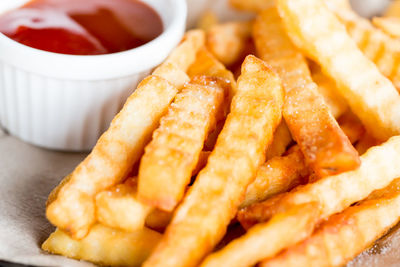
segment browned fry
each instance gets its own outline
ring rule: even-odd
[[[371,136],[368,132],[366,132],[357,143],[356,146],[355,146],[360,155],[364,154],[367,150],[374,146],[381,144],[381,142],[375,138]]]
[[[153,208],[144,204],[137,199],[137,177],[127,179],[123,184],[117,185],[110,189],[104,191],[97,194],[96,199],[96,214],[98,221],[106,226],[130,232],[143,228],[147,216]]]
[[[234,240],[225,247],[218,251],[209,255],[200,266],[203,267],[217,267],[221,266],[240,267],[252,266],[261,260],[267,257],[273,256],[286,247],[293,245],[310,235],[316,223],[318,216],[318,206],[314,203],[308,203],[293,207],[285,213],[275,215],[269,222],[257,225],[252,228],[244,235]]]
[[[337,87],[335,83],[331,78],[324,74],[319,66],[314,63],[311,69],[312,77],[313,81],[318,85],[318,92],[322,95],[332,114],[336,118],[338,118],[348,110],[348,105],[343,97],[338,93]]]
[[[400,218],[400,194],[399,190],[400,183],[400,179],[396,179],[388,188],[374,192],[372,198],[363,202],[359,205],[348,208],[341,213],[330,217],[328,221],[323,223],[311,236],[302,242],[290,247],[276,257],[263,261],[260,266],[264,267],[315,266],[342,266],[373,243],[377,239],[398,222]]]
[[[224,81],[217,78],[203,76],[199,76],[192,79],[191,83],[186,84],[181,92],[177,95],[166,116],[161,119],[160,126],[153,134],[153,138],[149,145],[145,148],[145,153],[141,160],[138,179],[138,196],[141,201],[151,206],[167,211],[172,211],[183,197],[186,187],[189,183],[203,147],[204,142],[208,134],[215,126],[217,114],[221,113],[220,109],[223,108],[223,104],[226,85]]]
[[[275,0],[229,0],[229,4],[233,7],[239,10],[245,11],[256,12],[260,12],[265,9],[275,6]]]
[[[260,60],[252,56],[248,56],[243,64],[242,74],[238,81],[238,90],[232,101],[231,111],[219,136],[215,147],[209,158],[206,166],[199,174],[195,182],[178,208],[161,241],[149,259],[144,263],[144,267],[157,266],[196,266],[205,255],[210,252],[225,234],[228,224],[235,215],[247,187],[254,179],[257,169],[265,161],[265,150],[272,140],[273,132],[280,122],[283,103],[283,92],[279,78]]]
[[[196,76],[203,75],[214,77],[218,77],[226,80],[226,82],[230,84],[229,93],[229,99],[231,99],[235,93],[236,89],[236,83],[235,79],[233,75],[230,71],[226,69],[224,65],[215,58],[207,49],[203,47],[197,54],[196,60],[193,63],[188,70],[188,75],[192,78]],[[220,120],[224,119],[226,114],[222,114]],[[230,100],[226,102],[229,108]]]
[[[400,17],[400,2],[399,0],[395,0],[391,2],[389,6],[385,12],[384,16],[387,17]]]
[[[88,235],[84,238],[80,240],[74,240],[66,233],[58,229],[42,244],[42,249],[48,252],[80,260],[85,260],[105,266],[126,266],[139,267],[142,263],[149,255],[161,238],[161,234],[147,228],[144,228],[131,233],[121,231],[106,227],[100,224],[95,224],[91,229]]]
[[[305,157],[306,161],[314,171],[318,177],[322,177],[339,173],[357,168],[360,163],[358,154],[330,112],[323,98],[319,93],[316,84],[312,81],[310,72],[306,61],[302,54],[295,48],[286,34],[276,8],[271,8],[263,11],[256,20],[254,27],[254,37],[258,54],[269,64],[275,69],[282,79],[284,88],[286,92],[285,102],[283,115],[286,122],[293,137],[297,142]]]
[[[305,184],[310,173],[310,171],[304,160],[304,157],[297,145],[290,150],[288,155],[280,157],[275,157],[269,160],[258,169],[256,179],[248,187],[246,192],[245,199],[239,208],[243,208],[257,202],[263,201],[277,194],[288,191],[301,184]]]
[[[231,22],[220,24],[216,24],[210,28],[206,35],[206,45],[210,52],[222,63],[227,66],[230,66],[243,59],[245,55],[246,48],[251,39],[252,22]]]
[[[387,34],[394,38],[400,38],[400,17],[374,17],[372,20],[373,25],[385,32]]]
[[[323,71],[335,80],[341,95],[345,98],[351,109],[360,119],[371,134],[381,140],[386,140],[390,137],[400,133],[400,96],[391,82],[381,74],[377,68],[357,47],[335,15],[327,7],[322,0],[277,0],[279,13],[283,19],[286,29],[294,43],[322,67]]]
[[[365,129],[360,120],[355,116],[353,112],[349,111],[348,111],[338,118],[338,122],[341,128],[346,135],[349,139],[352,144],[356,143],[357,142],[362,138],[365,133]]]
[[[333,8],[333,9],[338,17],[345,25],[348,32],[357,44],[358,46],[369,59],[374,62],[379,69],[381,73],[391,80],[397,89],[400,90],[400,40],[391,37],[381,30],[373,26],[369,20],[362,17],[350,10],[344,10]]]
[[[198,28],[206,32],[208,32],[214,25],[218,24],[218,18],[216,14],[212,11],[210,10],[208,10],[204,12],[200,18],[197,23],[197,28]]]
[[[196,59],[197,53],[201,47],[205,45],[205,35],[204,31],[200,30],[191,30],[186,33],[184,37],[179,46],[174,49],[164,63],[168,63],[170,62],[176,65],[180,69],[186,72]]]
[[[267,150],[266,159],[268,160],[274,158],[272,157],[280,156],[284,153],[289,145],[293,140],[290,132],[284,120],[282,120],[282,121],[276,130],[274,134],[273,142],[271,144],[268,148]]]
[[[225,120],[219,120],[221,121],[217,122],[216,128],[210,133],[204,145],[204,149],[211,151],[214,149],[217,139],[225,123]]]
[[[369,149],[361,158],[362,163],[359,169],[333,176],[326,177],[314,183],[298,188],[291,192],[282,194],[260,203],[256,203],[238,212],[238,219],[246,229],[257,223],[266,221],[275,214],[288,209],[294,205],[298,205],[302,203],[315,202],[319,203],[320,211],[321,214],[320,219],[324,219],[333,214],[342,211],[350,205],[367,197],[371,192],[385,187],[391,183],[395,178],[400,177],[400,169],[392,166],[400,166],[400,135],[392,138],[384,144]]]
[[[46,215],[50,222],[77,239],[83,238],[88,232],[91,226],[96,221],[94,196],[105,189],[121,182],[128,174],[131,168],[140,157],[146,144],[150,141],[152,132],[157,128],[160,118],[164,115],[179,89],[171,84],[182,84],[189,78],[182,74],[194,60],[198,50],[204,45],[204,33],[200,31],[191,31],[186,34],[183,42],[173,51],[165,64],[171,63],[170,68],[175,73],[179,73],[177,77],[168,73],[166,66],[162,72],[162,77],[171,77],[171,83],[167,80],[155,75],[148,77],[141,82],[136,90],[128,99],[122,110],[114,119],[109,128],[100,138],[89,156],[68,176],[50,194],[47,204]],[[181,71],[176,71],[176,66]]]
[[[147,217],[145,221],[145,225],[151,229],[153,229],[162,233],[170,222],[172,218],[173,213],[171,212],[166,212],[158,209],[154,209]]]

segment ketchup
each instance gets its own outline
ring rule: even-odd
[[[75,55],[95,55],[115,53],[135,48],[147,43],[159,36],[163,30],[163,25],[160,17],[149,5],[137,0],[33,0],[20,8],[4,14],[0,17],[0,32],[12,39],[22,44],[35,48],[51,52]]]

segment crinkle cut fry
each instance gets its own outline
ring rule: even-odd
[[[322,67],[323,71],[336,81],[339,91],[348,103],[351,109],[360,119],[369,131],[377,138],[381,140],[386,140],[390,137],[400,133],[400,96],[391,82],[381,74],[377,68],[358,48],[342,24],[321,0],[278,0],[278,10],[284,22],[287,31],[293,42]]]
[[[137,177],[129,178],[123,183],[101,192],[97,194],[95,199],[96,207],[96,216],[98,221],[102,224],[106,226],[131,232],[141,229],[145,224],[145,220],[148,214],[152,211],[152,207],[141,202],[137,196]]]
[[[198,161],[203,145],[208,133],[215,127],[216,121],[216,116],[220,113],[225,96],[225,91],[229,94],[228,85],[221,79],[205,76],[199,76],[194,78],[191,82],[185,85],[181,92],[177,94],[173,103],[169,108],[168,113],[160,120],[160,126],[153,134],[153,138],[149,145],[145,147],[145,153],[141,160],[138,179],[138,196],[140,200],[149,205],[167,211],[172,211],[183,197],[186,188],[190,181],[194,169]]]
[[[286,247],[293,245],[309,236],[312,232],[317,220],[318,214],[318,206],[314,203],[308,203],[292,207],[291,209],[281,214],[277,214],[266,223],[259,224],[255,226],[242,236],[234,240],[220,250],[208,255],[200,267],[217,267],[221,266],[240,267],[252,266],[261,260],[274,255]]]
[[[315,266],[342,266],[369,246],[377,239],[398,222],[400,218],[400,179],[396,179],[386,188],[372,194],[372,199],[368,199],[355,206],[350,207],[339,214],[333,215],[325,222],[307,239],[295,245],[290,247],[275,257],[263,261],[260,266],[264,267]]]
[[[334,81],[329,77],[323,73],[321,69],[317,64],[313,63],[311,69],[312,78],[314,82],[318,85],[318,92],[322,95],[332,114],[335,118],[339,118],[342,115],[349,109],[348,105],[343,97],[339,93],[336,85]]]
[[[306,164],[303,155],[297,145],[296,147],[291,148],[288,154],[281,157],[277,156],[269,160],[259,168],[255,179],[247,188],[245,198],[240,207],[243,208],[257,202],[263,201],[271,197],[280,193],[286,192],[301,184],[305,184],[310,173],[310,169]]]
[[[128,266],[139,267],[142,263],[149,255],[161,238],[161,234],[148,228],[144,228],[131,233],[118,230],[104,226],[100,224],[95,224],[86,237],[80,240],[73,239],[66,233],[58,229],[53,233],[49,237],[42,245],[42,249],[48,252],[61,255],[79,260],[84,260],[105,266]]]
[[[123,108],[111,123],[110,127],[100,138],[90,154],[82,163],[53,190],[49,197],[47,204],[46,215],[50,222],[76,239],[83,238],[88,232],[91,226],[95,221],[95,211],[94,196],[99,192],[122,181],[128,174],[133,165],[140,157],[146,144],[150,141],[152,132],[157,128],[160,119],[166,111],[179,89],[171,84],[182,84],[189,79],[185,73],[186,69],[194,60],[198,50],[204,45],[204,31],[191,31],[186,34],[183,42],[174,50],[165,64],[170,63],[167,68],[163,63],[159,72],[162,77],[173,78],[170,83],[166,80],[155,75],[147,77],[139,84],[137,89],[128,99]],[[171,74],[169,70],[176,74],[177,76]]]
[[[302,203],[315,202],[319,203],[321,215],[320,220],[325,219],[335,213],[340,212],[354,203],[366,198],[371,192],[385,187],[391,183],[395,178],[400,177],[400,169],[393,166],[400,166],[400,136],[396,136],[379,146],[374,147],[368,150],[365,154],[361,156],[361,165],[359,169],[333,176],[326,177],[314,183],[306,185],[300,188],[298,187],[291,192],[278,195],[266,201],[254,204],[238,212],[238,220],[246,229],[257,223],[265,222],[275,214],[288,209],[293,205],[298,205]]]
[[[246,48],[251,39],[252,21],[235,21],[215,25],[210,28],[206,35],[206,45],[209,51],[222,63],[227,66],[231,66],[236,63],[240,60],[245,56]]]
[[[337,16],[346,27],[349,34],[357,44],[360,49],[370,60],[374,62],[382,74],[391,80],[399,92],[400,90],[400,40],[399,40],[388,35],[380,29],[374,27],[370,21],[360,16],[351,10],[341,10],[336,8],[332,8]]]
[[[318,177],[322,177],[339,173],[357,168],[360,164],[358,154],[332,115],[321,94],[318,92],[317,85],[312,81],[311,76],[306,60],[303,56],[294,46],[286,34],[277,11],[275,7],[264,10],[255,21],[253,35],[255,40],[257,52],[280,76],[283,82],[283,86],[286,92],[283,116],[293,137],[297,142],[305,157],[306,161],[314,171]]]
[[[195,182],[178,208],[161,241],[149,259],[145,262],[144,266],[196,266],[205,255],[210,252],[223,236],[230,221],[234,216],[243,197],[247,186],[254,178],[257,169],[265,159],[265,151],[273,136],[273,132],[280,122],[283,103],[283,93],[280,80],[262,61],[252,56],[248,56],[242,66],[242,74],[238,81],[238,91],[231,104],[231,112],[228,117],[206,166],[199,174]]]
[[[293,141],[291,134],[284,120],[282,120],[280,124],[277,128],[274,134],[273,140],[270,146],[268,147],[266,155],[266,159],[268,160],[273,158],[274,157],[283,155],[286,152],[287,148]]]
[[[204,47],[199,50],[197,54],[196,59],[193,63],[189,68],[187,72],[190,77],[192,78],[196,76],[202,75],[216,77],[223,79],[229,84],[229,100],[224,102],[227,105],[226,110],[228,110],[232,98],[235,94],[237,85],[236,86],[236,81],[232,72],[227,69],[218,59],[214,57],[212,53],[209,52],[207,48]],[[221,119],[225,119],[226,114],[221,114]]]

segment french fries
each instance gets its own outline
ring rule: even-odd
[[[235,8],[239,10],[246,11],[254,12],[256,13],[268,8],[275,6],[275,0],[245,0],[247,1],[239,0],[229,0],[230,5]]]
[[[288,191],[301,184],[305,184],[310,173],[310,171],[304,160],[304,157],[297,145],[291,149],[288,155],[280,157],[275,157],[269,160],[258,169],[256,179],[248,187],[246,192],[245,199],[239,208],[243,208],[257,202],[263,201],[277,194]]]
[[[313,81],[318,85],[318,89],[319,93],[323,96],[325,101],[329,108],[334,118],[338,118],[348,110],[348,106],[346,102],[343,98],[338,92],[337,87],[334,81],[329,77],[323,73],[320,67],[314,64],[311,69],[312,77]]]
[[[251,39],[252,22],[231,22],[220,24],[215,25],[210,28],[206,35],[206,45],[208,49],[220,62],[229,67],[236,63],[240,60],[245,57],[246,48]]]
[[[197,23],[197,28],[198,28],[206,32],[208,32],[210,29],[212,27],[217,24],[218,24],[218,18],[216,14],[210,10],[207,10],[200,18],[198,22]]]
[[[141,266],[142,263],[149,255],[161,238],[161,234],[146,228],[130,233],[109,228],[99,224],[95,224],[91,229],[88,235],[84,238],[80,240],[74,240],[66,233],[58,229],[42,244],[42,249],[51,253],[64,255],[74,259],[90,261],[105,266]]]
[[[131,232],[139,230],[144,226],[147,215],[151,212],[152,208],[151,206],[144,204],[137,199],[137,177],[129,178],[122,184],[117,185],[110,189],[104,191],[97,194],[95,199],[97,220],[102,224],[109,227]]]
[[[356,13],[350,10],[340,10],[334,7],[333,9],[338,17],[345,25],[348,32],[362,51],[370,60],[374,62],[382,74],[389,78],[397,89],[400,90],[400,73],[399,69],[400,45],[400,41],[384,33],[383,31],[376,28],[372,25],[370,21],[357,15]]]
[[[236,81],[233,75],[230,71],[226,69],[224,65],[220,62],[204,47],[200,49],[194,62],[190,67],[187,72],[191,78],[202,75],[216,77],[220,78],[225,80],[225,81],[229,86],[229,99],[230,100],[226,101],[227,107],[225,111],[227,112],[232,98],[235,94],[236,90]],[[226,115],[224,112],[219,119],[220,120],[224,119]]]
[[[293,140],[290,132],[284,120],[282,120],[282,121],[276,130],[274,134],[273,141],[269,147],[268,146],[266,157],[267,160],[277,156],[281,156],[286,150],[287,148]]]
[[[370,245],[400,220],[400,96],[396,89],[400,87],[400,40],[395,39],[397,18],[389,17],[375,18],[373,22],[361,18],[352,11],[348,0],[229,0],[237,9],[256,12],[256,20],[220,22],[214,13],[206,12],[198,23],[200,29],[187,32],[181,43],[153,73],[142,81],[89,156],[50,194],[46,215],[58,228],[42,246],[48,252],[108,266],[181,267],[204,266],[341,266]]]
[[[398,178],[387,188],[373,193],[372,199],[369,199],[356,206],[350,207],[340,214],[331,216],[328,221],[323,223],[311,236],[302,242],[290,247],[275,257],[264,261],[259,266],[266,267],[276,267],[280,266],[284,267],[295,266],[342,266],[348,261],[360,253],[399,221],[400,215],[400,193],[398,189],[400,185]]]
[[[138,184],[138,196],[140,200],[149,205],[167,211],[172,211],[182,198],[198,161],[203,145],[208,133],[215,127],[217,114],[220,113],[225,96],[225,90],[228,87],[223,80],[216,78],[204,76],[200,76],[192,79],[191,83],[186,84],[180,93],[176,96],[175,100],[168,110],[168,114],[161,119],[160,126],[154,133],[152,141],[145,149],[145,153],[142,158],[139,169]]]
[[[264,222],[271,218],[274,214],[282,212],[288,209],[293,205],[298,205],[303,203],[316,202],[319,204],[321,214],[319,219],[324,219],[333,214],[342,211],[352,204],[365,198],[375,190],[381,189],[389,185],[395,178],[400,177],[400,168],[393,168],[400,165],[400,136],[390,138],[386,143],[369,149],[361,158],[362,163],[359,169],[324,178],[316,182],[297,189],[289,193],[278,195],[264,202],[256,203],[241,210],[238,214],[238,219],[246,229],[257,223]]]
[[[356,143],[366,134],[365,129],[360,120],[350,111],[349,111],[344,114],[338,118],[338,122],[341,128],[346,135],[349,139],[352,144]]]
[[[273,133],[281,120],[283,101],[283,93],[280,80],[262,61],[252,56],[248,56],[243,64],[241,77],[238,82],[238,90],[232,101],[231,111],[219,136],[215,147],[208,160],[207,166],[200,172],[194,184],[177,210],[161,241],[149,259],[145,262],[143,266],[195,266],[217,243],[223,236],[230,221],[234,216],[244,194],[246,187],[254,178],[257,169],[265,159],[265,151],[272,139]]]
[[[200,266],[203,267],[213,267],[226,266],[235,267],[244,266],[242,267],[252,266],[262,259],[274,255],[284,248],[295,244],[310,235],[315,225],[318,211],[318,206],[314,203],[308,203],[296,206],[284,213],[276,215],[267,223],[257,225],[252,228],[244,235],[234,240],[221,250],[209,255]]]
[[[283,115],[291,133],[297,142],[305,157],[306,161],[313,169],[317,176],[321,177],[339,173],[357,168],[359,164],[358,154],[330,112],[323,98],[318,92],[317,85],[312,81],[308,66],[304,57],[292,44],[285,32],[276,8],[273,7],[262,12],[256,20],[254,27],[254,36],[257,52],[262,58],[275,69],[282,79],[284,88],[286,93]]]
[[[46,215],[50,222],[76,239],[84,238],[95,221],[95,209],[94,196],[99,192],[122,181],[126,176],[135,162],[139,160],[145,146],[150,140],[152,132],[158,127],[159,119],[163,116],[179,89],[163,78],[154,75],[148,77],[141,82],[136,90],[128,99],[122,110],[114,119],[109,128],[100,138],[89,156],[68,176],[53,191],[50,195],[47,204]],[[166,62],[178,67],[181,71],[185,71],[195,59],[196,52],[204,45],[204,33],[200,31],[192,31],[187,34],[183,42],[172,53]],[[183,84],[174,78],[173,84]]]
[[[372,22],[375,26],[383,31],[392,37],[396,38],[400,38],[400,17],[373,17]]]
[[[338,19],[328,9],[322,1],[316,0],[278,0],[278,8],[288,32],[295,44],[322,66],[323,71],[335,80],[342,95],[346,100],[352,110],[361,120],[366,128],[377,138],[381,140],[386,140],[390,137],[400,133],[400,97],[392,83],[380,73],[376,66],[364,56],[351,39]]]

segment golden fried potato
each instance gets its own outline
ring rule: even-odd
[[[354,113],[350,111],[348,111],[338,118],[338,122],[341,128],[346,135],[349,139],[352,144],[354,144],[358,142],[365,134],[365,128],[362,124],[360,120],[356,117]]]
[[[210,29],[212,27],[217,24],[218,24],[218,18],[216,14],[212,11],[210,10],[205,11],[200,18],[197,23],[197,28],[198,28],[206,32],[208,32]]]
[[[332,115],[322,96],[318,91],[317,85],[312,81],[310,72],[306,61],[302,54],[295,48],[286,34],[277,11],[274,7],[265,10],[259,15],[255,22],[253,35],[255,40],[257,52],[280,76],[283,82],[283,86],[286,92],[283,115],[287,125],[293,137],[297,142],[305,157],[307,163],[314,171],[317,176],[320,177],[331,175],[354,169],[358,167],[360,163],[358,154]]]
[[[290,150],[288,155],[280,157],[275,157],[269,160],[258,169],[256,177],[253,183],[252,183],[247,187],[245,198],[239,208],[243,208],[257,202],[263,201],[277,194],[288,191],[301,184],[305,184],[310,173],[309,167],[305,163],[304,157],[297,145]]]
[[[190,67],[187,72],[191,78],[202,75],[216,77],[223,79],[230,85],[229,90],[229,99],[230,100],[226,101],[227,106],[226,110],[229,108],[230,102],[236,91],[236,81],[232,73],[220,62],[204,47],[200,49],[194,62]],[[225,119],[225,114],[221,114],[221,118],[219,120]]]
[[[400,90],[400,72],[399,68],[400,54],[400,40],[391,37],[381,30],[374,27],[369,20],[362,17],[350,10],[340,10],[333,8],[337,16],[346,27],[348,32],[361,50],[370,60],[374,62],[382,74],[391,80],[399,92]]]
[[[400,134],[400,96],[390,81],[381,74],[377,68],[358,48],[348,34],[341,23],[322,1],[318,0],[278,0],[278,8],[287,30],[295,44],[321,65],[324,72],[334,79],[342,96],[346,99],[351,109],[361,120],[366,128],[378,139],[385,140],[394,135]]]
[[[387,17],[400,17],[400,0],[395,0],[391,2],[389,6],[385,12],[384,16]]]
[[[310,202],[318,202],[321,214],[320,219],[324,219],[333,214],[342,211],[352,204],[365,198],[373,191],[386,187],[395,179],[400,176],[400,142],[400,135],[392,138],[384,144],[369,149],[361,158],[362,163],[359,169],[333,176],[326,177],[316,182],[295,190],[289,193],[278,195],[264,202],[256,203],[241,210],[238,214],[238,219],[246,229],[257,223],[265,222],[275,214],[288,209],[292,206]]]
[[[233,7],[239,10],[245,11],[256,12],[256,13],[260,12],[265,9],[275,6],[275,0],[229,0],[229,4]]]
[[[267,160],[274,158],[272,157],[280,156],[284,153],[289,145],[293,140],[290,132],[284,120],[282,120],[282,121],[275,131],[272,143],[271,144],[268,148],[267,150],[266,157]]]
[[[149,259],[144,263],[144,267],[157,266],[196,266],[199,262],[218,242],[225,234],[228,224],[235,215],[244,195],[246,187],[251,183],[255,176],[258,167],[264,162],[266,149],[272,140],[273,132],[281,121],[283,101],[283,92],[280,79],[260,60],[252,56],[248,56],[243,64],[242,74],[238,81],[238,88],[231,105],[231,111],[219,136],[215,147],[209,158],[206,166],[199,174],[195,182],[178,208],[161,241]]]
[[[176,65],[180,69],[186,72],[191,65],[192,65],[196,58],[197,53],[200,49],[200,48],[204,46],[205,42],[205,35],[204,31],[200,30],[191,30],[186,33],[181,42],[171,53],[165,61],[164,63],[172,63]]]
[[[122,184],[117,185],[107,190],[101,192],[96,195],[96,215],[99,222],[104,225],[109,227],[123,230],[128,232],[132,232],[143,228],[147,215],[151,212],[152,208],[151,206],[144,204],[137,199],[137,177],[133,178],[130,178]]]
[[[165,211],[172,211],[183,197],[185,190],[191,179],[192,173],[196,166],[206,138],[209,132],[215,128],[217,115],[222,112],[225,95],[229,93],[228,87],[222,79],[204,76],[198,76],[189,83],[185,85],[181,92],[177,94],[173,103],[169,108],[168,113],[160,120],[160,126],[153,134],[153,138],[149,145],[145,148],[145,153],[142,158],[139,169],[138,182],[138,197],[142,202]]]
[[[314,203],[308,203],[293,207],[285,213],[275,215],[271,220],[266,223],[256,225],[250,229],[247,233],[231,242],[226,246],[220,250],[207,256],[204,261],[200,266],[203,267],[215,267],[226,266],[235,267],[244,266],[242,267],[252,266],[264,258],[273,256],[286,247],[291,246],[304,239],[310,235],[316,223],[318,216],[318,206]]]
[[[321,68],[314,63],[311,69],[312,77],[313,81],[318,85],[318,89],[319,93],[323,96],[325,101],[329,108],[334,118],[338,118],[348,110],[348,105],[345,100],[338,92],[337,86],[333,80],[322,72]]]
[[[164,115],[179,89],[163,78],[153,75],[143,80],[135,91],[128,99],[122,110],[114,119],[109,128],[100,138],[90,154],[82,163],[53,190],[49,197],[47,204],[46,215],[50,222],[62,230],[67,232],[74,238],[79,239],[85,236],[96,219],[95,212],[94,196],[105,189],[121,182],[128,174],[135,162],[139,160],[145,146],[150,141],[152,132],[157,128],[160,118]],[[187,33],[182,43],[170,55],[165,64],[171,63],[170,67],[176,73],[175,66],[184,72],[192,64],[198,51],[204,44],[204,33],[200,31],[192,31]],[[181,84],[186,81],[178,81],[174,75],[167,75],[162,77],[173,77],[172,84]],[[187,79],[181,72],[178,76]],[[167,67],[161,72],[165,75]]]
[[[240,60],[244,58],[247,46],[251,39],[252,22],[246,21],[242,22],[237,21],[233,22],[229,22],[221,24],[216,24],[210,28],[206,35],[206,45],[209,51],[222,63],[227,66],[231,66]]]
[[[78,241],[73,239],[66,233],[58,229],[53,233],[49,237],[42,245],[42,249],[48,252],[61,255],[79,260],[85,260],[102,265],[109,266],[141,266],[142,262],[148,257],[153,249],[161,238],[161,234],[146,228],[130,233],[121,231],[106,227],[97,223],[91,229],[88,235],[84,238]]]
[[[399,179],[396,179],[389,187],[374,193],[373,199],[364,201],[359,205],[348,208],[341,213],[330,217],[327,222],[325,222],[308,238],[302,242],[290,247],[276,257],[263,261],[259,266],[266,267],[274,267],[325,266],[342,266],[369,246],[400,220],[400,193],[398,189],[400,185]]]
[[[375,26],[394,38],[400,38],[400,17],[374,17],[372,20],[373,25]]]

